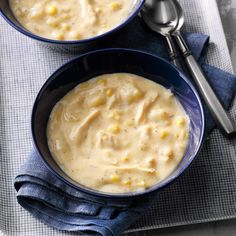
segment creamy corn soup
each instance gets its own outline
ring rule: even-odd
[[[72,90],[56,104],[52,111],[48,122],[47,135],[49,148],[55,160],[64,172],[74,180],[85,186],[99,191],[111,193],[122,193],[143,190],[166,178],[177,166],[183,157],[188,143],[189,129],[189,123],[188,118],[180,104],[170,91],[154,82],[133,74],[119,73],[99,76],[79,85]]]
[[[20,23],[27,29],[35,34],[39,35],[46,38],[58,40],[79,40],[88,38],[102,34],[121,24],[128,16],[136,0],[52,0],[9,0],[13,13]]]

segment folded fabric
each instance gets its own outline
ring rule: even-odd
[[[49,225],[60,230],[71,231],[78,231],[90,235],[117,236],[121,234],[146,211],[151,204],[156,198],[155,196],[148,197],[131,201],[120,201],[112,199],[105,200],[89,196],[76,190],[65,184],[50,172],[44,165],[41,160],[37,155],[35,151],[33,151],[23,166],[15,180],[15,187],[17,191],[17,199],[20,204],[34,216]],[[229,108],[231,102],[236,92],[236,77],[209,65],[204,64],[204,58],[209,39],[206,35],[191,33],[184,34],[184,36],[195,57],[202,65],[203,69],[207,75],[211,84],[226,108]],[[113,47],[122,47],[138,49],[149,52],[167,59],[166,47],[163,38],[148,30],[137,17],[131,24],[108,41],[100,44],[96,48]],[[207,126],[207,131],[209,131],[214,127],[214,123],[207,110],[207,116],[206,120]]]

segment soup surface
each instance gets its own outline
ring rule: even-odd
[[[58,40],[76,40],[85,39],[102,34],[114,28],[122,23],[128,16],[136,0],[52,0],[10,0],[10,5],[15,16],[24,27],[35,34],[46,38]]]
[[[72,90],[56,104],[52,111],[48,122],[47,133],[49,148],[55,160],[64,172],[74,180],[85,186],[99,191],[111,193],[120,193],[140,191],[154,185],[171,174],[183,158],[188,143],[189,129],[189,120],[182,107],[171,91],[156,83],[136,75],[124,73],[116,73],[99,76],[79,85]]]

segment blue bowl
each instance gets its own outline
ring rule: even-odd
[[[133,197],[140,197],[148,194],[155,193],[162,188],[166,186],[178,177],[188,168],[198,153],[202,145],[204,136],[205,124],[204,113],[201,101],[197,92],[187,78],[168,62],[156,56],[139,51],[127,49],[120,49],[108,49],[95,51],[82,55],[59,68],[46,82],[43,86],[38,95],[35,102],[32,113],[32,133],[34,144],[39,156],[48,168],[64,182],[81,191],[92,195],[96,197],[111,198],[120,198],[125,199]],[[58,166],[51,155],[47,144],[46,129],[49,116],[53,107],[63,96],[77,85],[96,76],[108,73],[116,73],[118,72],[125,72],[139,75],[154,81],[173,91],[176,97],[184,108],[190,120],[190,136],[187,150],[181,162],[173,173],[161,182],[142,192],[136,192],[121,194],[108,194],[99,192],[85,187],[74,181],[63,172]]]
[[[109,36],[118,31],[127,25],[139,12],[145,1],[146,0],[136,0],[136,1],[127,19],[115,28],[105,33],[98,36],[87,39],[81,40],[72,41],[68,41],[54,40],[41,37],[31,32],[22,26],[21,25],[17,20],[13,14],[9,5],[9,0],[1,0],[0,3],[0,14],[6,21],[8,23],[19,32],[48,46],[51,48],[69,51],[78,49],[82,49],[92,45],[97,42],[108,37]]]

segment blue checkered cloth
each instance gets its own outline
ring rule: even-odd
[[[114,199],[106,200],[93,197],[80,192],[72,188],[61,181],[48,170],[34,151],[33,151],[23,166],[21,167],[20,172],[15,179],[15,188],[17,192],[17,200],[21,206],[30,212],[34,216],[46,224],[58,229],[68,231],[78,231],[90,235],[115,236],[120,235],[146,211],[154,199],[155,201],[155,196],[138,200],[128,201],[114,201]],[[209,40],[209,36],[193,33],[186,33],[184,36],[195,57],[200,63],[208,78],[210,83],[226,108],[228,109],[233,98],[236,92],[236,77],[219,69],[204,63],[204,59]],[[167,59],[166,47],[163,38],[148,30],[137,17],[132,23],[118,34],[112,39],[97,46],[100,47],[118,47],[133,48],[147,51]],[[207,120],[207,131],[212,130],[215,125],[206,108]]]

